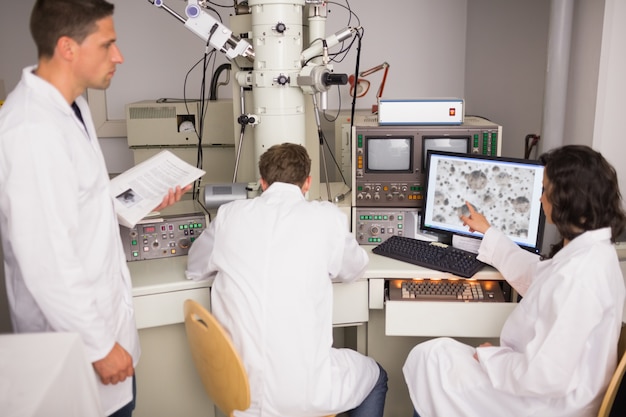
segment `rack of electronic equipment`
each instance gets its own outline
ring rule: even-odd
[[[360,115],[354,117],[351,133],[351,168],[352,197],[351,206],[352,230],[361,245],[377,245],[394,235],[413,237],[429,240],[438,240],[438,236],[420,230],[421,211],[424,206],[425,178],[428,150],[500,156],[503,127],[481,117],[461,115],[458,123],[420,123],[419,118],[405,122],[399,119],[386,125],[380,115]]]

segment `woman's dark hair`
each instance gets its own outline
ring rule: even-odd
[[[621,196],[618,184],[616,171],[601,154],[586,146],[578,145],[567,145],[550,151],[540,156],[539,160],[545,167],[545,173],[548,180],[548,189],[544,190],[548,200],[552,205],[551,219],[563,239],[571,240],[586,231],[607,227],[611,228],[613,242],[624,229],[626,222],[626,215],[622,206]],[[553,247],[550,256],[552,256],[563,247],[563,240]]]
[[[97,30],[96,23],[100,19],[113,15],[114,5],[104,0],[37,0],[32,10],[30,20],[30,31],[37,48],[39,58],[49,58],[53,56],[57,41],[63,36],[68,36],[80,44],[90,34]]]

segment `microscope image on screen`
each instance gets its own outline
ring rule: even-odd
[[[433,221],[448,224],[457,224],[462,228],[462,222],[459,217],[463,214],[469,214],[465,201],[470,202],[478,212],[482,213],[493,226],[501,230],[510,236],[516,236],[524,239],[528,238],[532,212],[531,207],[531,200],[534,192],[533,187],[536,181],[537,170],[516,166],[497,165],[475,161],[471,162],[460,160],[440,160],[436,166],[435,197],[433,205]]]

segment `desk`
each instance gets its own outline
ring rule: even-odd
[[[384,295],[385,278],[444,278],[450,275],[387,258],[372,253],[373,246],[364,246],[371,261],[363,279],[351,284],[334,284],[334,308],[333,321],[336,326],[347,326],[357,334],[356,348],[377,360],[388,372],[390,382],[385,415],[408,415],[412,410],[401,371],[401,367],[409,351],[414,345],[434,336],[455,336],[470,344],[477,345],[488,339],[496,343],[502,323],[514,307],[515,303],[397,302],[386,301]],[[186,298],[193,298],[209,308],[210,302],[208,283],[187,280],[184,275],[187,260],[185,256],[163,260],[129,262],[133,283],[133,293],[143,353],[138,369],[138,404],[134,416],[158,417],[176,414],[207,417],[211,416],[210,403],[206,398],[186,345],[183,322],[182,303]],[[476,279],[501,280],[501,275],[495,269],[487,267],[477,274]],[[617,248],[620,259],[626,259],[626,245]]]
[[[440,279],[455,278],[452,274],[416,266],[372,253],[373,245],[365,248],[371,260],[365,275],[369,282],[369,306],[371,310],[385,308],[385,334],[389,336],[420,336],[481,337],[485,338],[498,337],[505,320],[515,307],[515,303],[475,302],[422,302],[390,301],[384,299],[384,278],[436,278]],[[492,267],[485,267],[472,278],[480,280],[503,280],[502,275]]]
[[[184,322],[183,310],[182,306],[185,299],[194,299],[207,308],[210,308],[210,285],[205,281],[195,281],[186,279],[184,272],[186,267],[187,257],[181,256],[172,258],[130,262],[128,264],[133,284],[133,300],[135,309],[137,328],[142,329],[180,323]],[[368,322],[368,281],[364,279],[350,284],[338,283],[334,284],[333,289],[335,298],[333,314],[333,323],[337,326],[351,326]]]
[[[68,333],[31,333],[23,334],[0,335],[0,411],[3,416],[38,417],[56,416],[99,417],[104,416],[100,401],[95,376],[91,363],[87,360],[82,342],[78,334]]]
[[[133,284],[133,301],[142,350],[142,355],[137,368],[137,407],[133,415],[137,417],[164,417],[172,415],[184,415],[188,417],[213,417],[215,413],[213,405],[206,395],[193,363],[187,343],[184,327],[183,302],[187,299],[193,299],[210,309],[210,287],[208,282],[188,280],[184,275],[187,259],[186,255],[173,258],[128,262]],[[350,284],[334,284],[335,305],[333,313],[333,321],[336,326],[358,326],[355,348],[365,354],[367,344],[365,326],[369,319],[368,298],[368,280],[363,280]]]

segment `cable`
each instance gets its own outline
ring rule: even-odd
[[[215,71],[211,80],[210,95],[209,100],[217,100],[217,90],[219,77],[223,71],[231,71],[232,65],[229,63],[224,63],[219,66]],[[229,80],[225,83],[228,84]]]
[[[537,145],[538,145],[540,138],[540,136],[535,134],[528,134],[525,138],[525,149],[524,158],[529,160],[532,149]]]

